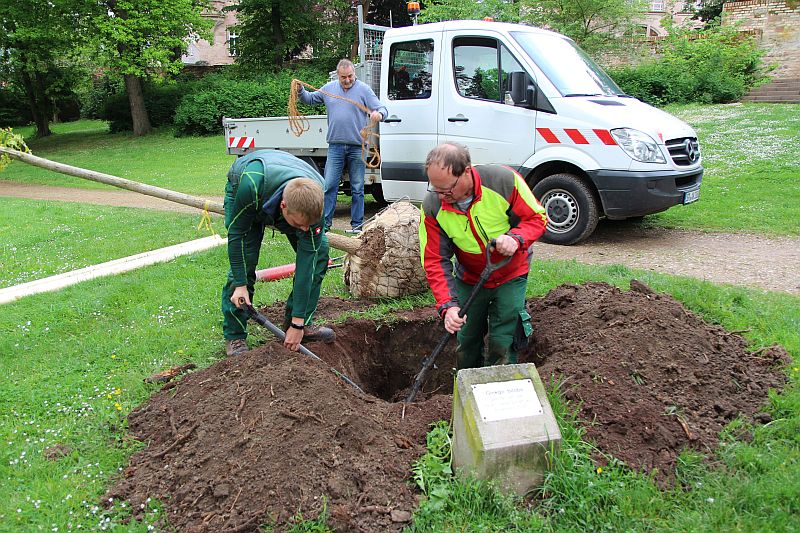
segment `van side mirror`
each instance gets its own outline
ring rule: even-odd
[[[533,83],[529,75],[525,72],[519,71],[509,73],[508,83],[510,96],[513,101],[513,105],[521,107],[534,107],[535,90]]]
[[[517,71],[509,73],[508,84],[510,89],[506,94],[506,103],[519,107],[523,107],[549,113],[556,113],[555,109],[546,96],[540,91],[526,72]]]

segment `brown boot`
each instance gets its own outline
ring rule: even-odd
[[[335,341],[335,332],[330,328],[315,325],[315,324],[305,325],[304,331],[303,342],[320,342],[331,343]]]
[[[234,339],[232,340],[226,340],[226,355],[229,357],[238,356],[249,350],[245,339]]]

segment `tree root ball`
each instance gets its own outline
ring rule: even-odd
[[[400,297],[424,292],[428,286],[420,260],[418,228],[420,216],[418,208],[406,201],[400,201],[392,204],[364,226],[358,253],[348,255],[344,265],[344,278],[352,295],[357,298],[377,298]]]

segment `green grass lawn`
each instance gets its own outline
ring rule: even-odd
[[[227,154],[223,135],[208,137],[174,137],[171,130],[163,129],[144,137],[136,137],[129,133],[110,134],[105,122],[82,120],[77,122],[51,125],[55,135],[42,139],[25,138],[33,154],[47,159],[189,194],[204,196],[222,196],[228,170],[235,158]],[[108,188],[109,186],[15,162],[1,175],[0,179],[30,183],[85,188]],[[15,133],[31,137],[34,132],[33,127],[15,129]]]
[[[0,212],[0,289],[143,252],[180,243],[210,235],[209,229],[197,229],[200,216],[141,209],[100,206],[67,202],[52,202],[13,198],[3,199],[3,208]],[[222,217],[214,216],[212,228],[218,233],[224,233]]]
[[[800,235],[800,146],[800,106],[789,104],[755,104],[745,103],[707,106],[698,105],[676,106],[666,109],[696,128],[701,145],[705,170],[700,201],[691,205],[674,208],[652,217],[660,224],[672,227],[788,235]]]

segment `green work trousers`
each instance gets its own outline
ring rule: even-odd
[[[228,340],[247,338],[246,325],[249,315],[247,311],[236,307],[230,300],[235,288],[232,274],[229,270],[222,292],[223,330],[224,338]],[[264,232],[264,226],[255,225],[244,238],[243,244],[245,251],[247,282],[247,287],[251,302],[253,300],[256,277],[255,273]],[[316,302],[320,298],[321,287],[328,265],[328,254],[324,253],[315,263],[310,300]],[[294,291],[291,291],[287,299],[285,309],[285,320],[292,318],[293,298]],[[297,251],[297,239],[294,235],[286,234],[293,249]],[[311,323],[314,309],[310,309],[304,319],[306,323]]]
[[[492,289],[481,288],[466,313],[467,321],[457,334],[457,347],[458,369],[517,363],[517,344],[524,339],[526,341],[532,330],[530,318],[525,306],[525,296],[528,276],[520,276]],[[457,279],[457,290],[459,302],[466,302],[474,287]],[[488,333],[488,342],[484,341]]]

